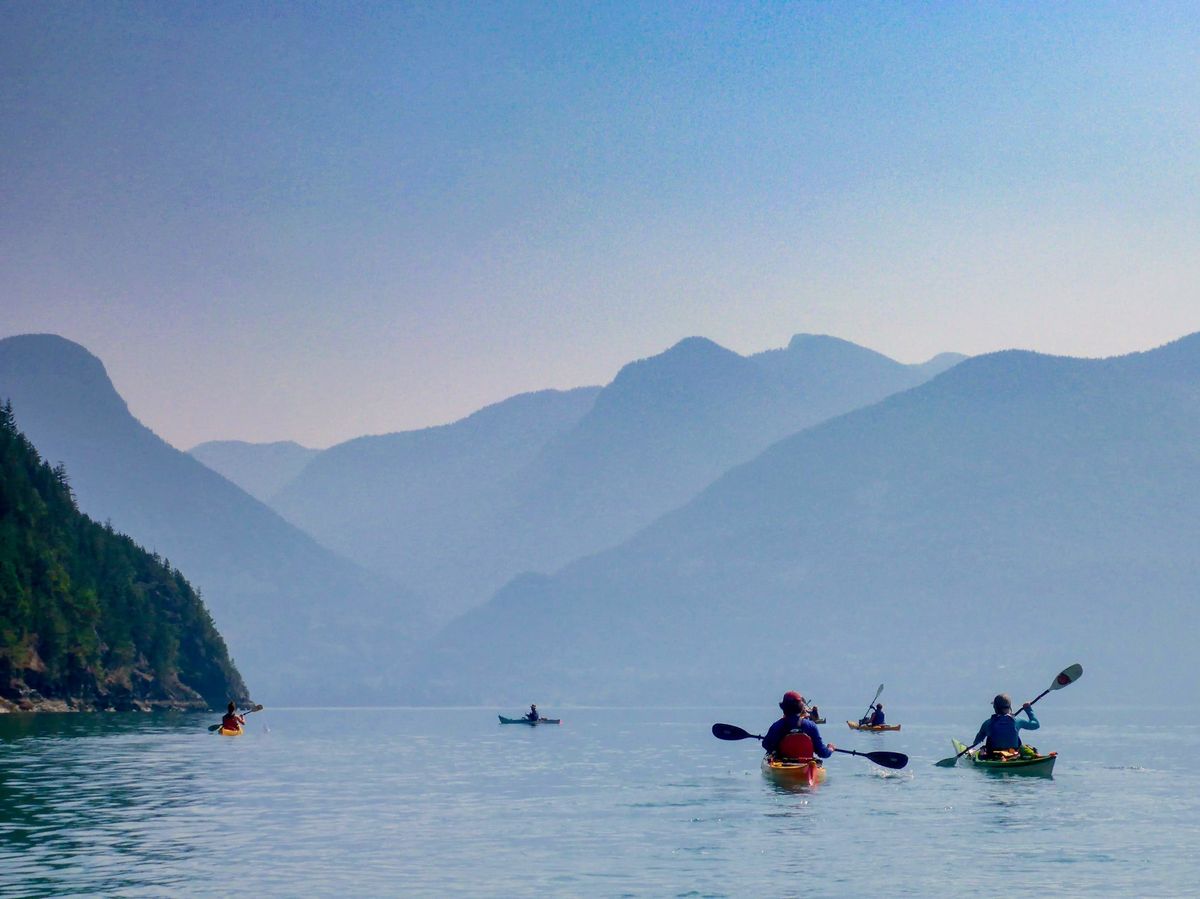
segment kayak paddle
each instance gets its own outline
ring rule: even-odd
[[[907,765],[909,760],[908,756],[902,753],[889,751],[875,751],[864,753],[834,747],[834,751],[864,757],[881,766],[894,769],[903,769]]]
[[[717,723],[713,725],[711,729],[714,736],[719,739],[729,741],[734,741],[752,738],[761,741],[764,737],[761,735],[754,735],[739,727],[728,724]]]
[[[1049,687],[1027,704],[1031,706],[1044,697],[1050,692],[1067,686],[1079,679],[1083,672],[1082,666],[1077,663],[1065,669],[1057,675]],[[959,758],[977,746],[978,742],[967,747],[952,757],[940,760],[935,763],[938,767],[951,767],[955,766]]]
[[[262,704],[258,704],[251,708],[242,710],[243,715],[261,711],[265,708]],[[214,732],[218,730],[222,727],[221,723],[211,725],[206,729],[210,732]]]
[[[870,715],[876,703],[884,688],[884,684],[881,683],[878,688],[874,698],[869,705],[866,714],[860,720],[860,724],[864,722]]]
[[[834,751],[867,758],[871,761],[884,767],[899,769],[904,768],[908,762],[908,757],[902,753],[887,751],[875,751],[864,753],[834,747]],[[712,734],[719,739],[730,741],[741,740],[750,738],[762,741],[763,737],[759,735],[753,735],[741,728],[733,725],[717,723],[712,726]]]

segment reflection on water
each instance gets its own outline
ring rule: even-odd
[[[715,714],[694,710],[575,710],[560,729],[500,729],[491,710],[268,711],[251,719],[247,735],[233,740],[207,733],[211,717],[182,714],[0,716],[0,895],[224,895],[234,886],[246,895],[617,895],[944,894],[979,890],[1020,857],[1020,879],[1006,881],[1006,894],[1062,893],[1167,895],[1186,893],[1198,874],[1195,847],[1200,844],[1200,789],[1185,760],[1196,757],[1200,728],[1059,727],[1046,720],[1044,735],[1061,753],[1054,779],[997,777],[967,767],[936,769],[955,725],[907,717],[904,734],[857,738],[825,726],[851,748],[889,748],[912,755],[910,767],[898,773],[840,755],[828,762],[829,779],[815,789],[790,790],[761,777],[757,746],[717,742],[707,732]],[[1110,757],[1114,744],[1145,748],[1136,765]]]
[[[177,715],[23,715],[0,718],[0,735],[4,740],[0,761],[0,841],[5,857],[0,884],[21,883],[32,895],[68,892],[80,885],[80,872],[86,870],[87,888],[104,893],[116,893],[133,886],[167,888],[184,883],[180,865],[197,847],[180,832],[159,827],[161,820],[213,800],[214,784],[205,779],[180,744],[197,738],[195,717]]]

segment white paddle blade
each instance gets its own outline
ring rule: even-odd
[[[1069,685],[1080,678],[1083,672],[1083,667],[1077,663],[1070,666],[1059,674],[1050,686],[1050,690],[1057,690]]]

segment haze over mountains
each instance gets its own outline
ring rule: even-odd
[[[496,572],[497,559],[484,552],[502,538],[495,531],[496,511],[507,499],[514,477],[535,459],[548,440],[575,424],[593,404],[597,388],[567,391],[545,391],[512,397],[452,424],[410,432],[359,438],[325,450],[271,501],[275,509],[328,546],[373,569],[395,576],[433,600],[442,621],[468,606],[461,594],[507,578],[507,568]]]
[[[852,679],[870,685],[886,678],[893,696],[983,702],[998,689],[1030,690],[1071,660],[1083,661],[1097,701],[1166,703],[1200,686],[1185,664],[1200,623],[1200,514],[1200,333],[1151,352],[1095,361],[1008,351],[965,361],[926,384],[790,436],[719,479],[690,502],[614,549],[574,562],[556,574],[522,576],[443,631],[417,665],[414,681],[428,685],[422,698],[437,702],[517,701],[622,703],[752,701],[793,685],[823,696]]]
[[[275,493],[296,476],[311,459],[318,455],[320,451],[302,446],[292,441],[283,441],[261,444],[231,440],[227,441],[211,441],[199,444],[187,452],[262,502],[267,502]]]
[[[379,571],[395,571],[439,601],[442,619],[487,598],[489,591],[525,568],[552,569],[573,557],[610,545],[684,499],[731,464],[803,424],[920,382],[959,357],[944,356],[924,366],[906,366],[833,338],[797,337],[787,349],[744,358],[703,339],[688,339],[657,357],[631,364],[606,388],[546,391],[511,398],[446,427],[355,440],[319,453],[288,443],[257,446],[231,441],[202,445],[194,450],[262,496],[293,476],[272,500],[324,539],[317,543],[226,479],[160,440],[132,416],[97,359],[75,343],[46,334],[0,340],[0,394],[13,400],[18,423],[46,458],[67,464],[81,508],[162,554],[198,586],[252,688],[279,702],[404,702],[414,694],[404,675],[415,640],[430,631],[421,600],[391,579],[355,566],[325,547],[350,551]]]
[[[315,455],[272,501],[384,571],[391,566],[442,602],[441,616],[478,602],[469,591],[502,585],[486,602],[449,624],[414,656],[414,641],[427,633],[413,594],[336,556],[224,479],[166,445],[131,417],[95,357],[60,337],[32,336],[0,341],[0,395],[13,398],[17,420],[47,459],[66,462],[82,508],[157,549],[200,587],[253,691],[325,701],[611,703],[748,702],[790,684],[827,697],[849,681],[887,682],[893,695],[977,702],[999,689],[1022,690],[1073,660],[1084,662],[1094,695],[1163,703],[1200,685],[1178,666],[1200,624],[1200,515],[1200,339],[1200,333],[1149,352],[1097,361],[1013,351],[907,367],[834,338],[798,337],[784,350],[744,357],[697,338],[625,367],[609,386],[519,395],[445,427],[354,440]],[[247,469],[259,483],[278,474],[267,466]]]
[[[398,586],[335,555],[224,478],[162,441],[133,417],[111,383],[101,362],[77,344],[52,335],[27,335],[0,340],[0,396],[12,399],[16,421],[46,460],[65,463],[81,510],[168,558],[199,589],[251,690],[276,702],[357,703],[396,698],[399,673],[424,622],[413,598]]]
[[[430,599],[440,621],[478,604],[515,575],[528,570],[550,572],[573,559],[616,544],[691,496],[733,465],[749,459],[777,439],[809,425],[919,384],[963,358],[947,353],[923,365],[906,365],[836,338],[798,334],[786,348],[743,357],[702,338],[688,338],[660,355],[626,365],[607,387],[529,394],[491,406],[461,421],[439,428],[357,439],[322,452],[270,500],[271,505],[318,540],[364,565],[401,580]]]

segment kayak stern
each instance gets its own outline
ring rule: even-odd
[[[823,783],[826,777],[826,768],[814,759],[793,761],[774,759],[770,754],[762,758],[761,768],[763,775],[778,784],[799,787],[812,787]]]

